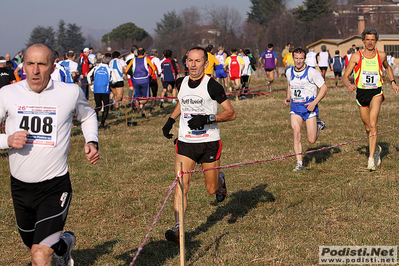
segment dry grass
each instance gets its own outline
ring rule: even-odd
[[[225,170],[229,194],[224,203],[217,204],[215,198],[206,193],[202,174],[195,174],[189,194],[189,206],[186,216],[186,245],[188,265],[314,265],[318,263],[318,245],[396,245],[399,238],[397,203],[399,199],[397,161],[399,149],[396,131],[380,136],[378,142],[383,148],[381,168],[372,173],[365,170],[368,155],[367,140],[329,150],[305,155],[306,168],[297,174],[291,171],[295,164],[295,158],[290,158]],[[164,139],[161,129],[172,109],[168,107],[157,111],[150,119],[133,119],[139,123],[137,127],[125,127],[124,118],[117,119],[112,111],[109,119],[110,129],[100,132],[101,163],[92,167],[84,160],[83,141],[79,128],[73,129],[69,161],[74,194],[66,229],[74,231],[77,236],[77,243],[73,253],[76,265],[128,265],[148,230],[165,197],[174,178],[173,167],[175,152],[172,141]],[[237,121],[221,124],[223,147],[222,165],[270,158],[293,153],[292,140],[288,109],[283,103],[286,85],[280,77],[274,86],[279,92],[243,101],[232,101],[238,113]],[[348,94],[344,88],[331,88],[320,106],[320,114],[327,126],[314,146],[304,142],[304,150],[333,145],[366,136],[354,100],[354,94]],[[28,265],[29,258],[16,229],[9,186],[8,158],[2,153],[0,168],[1,177],[0,182],[0,265]],[[174,224],[171,201],[166,208],[137,261],[135,265],[175,265],[179,264],[178,247],[164,240],[164,231]],[[387,99],[382,108],[379,122],[380,132],[398,126],[399,104],[397,96],[387,87],[385,93]],[[253,79],[253,86],[263,83],[263,79]],[[175,126],[173,133],[178,134]]]

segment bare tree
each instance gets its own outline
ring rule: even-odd
[[[265,31],[263,26],[258,22],[253,21],[249,21],[247,22],[243,22],[243,34],[241,37],[242,43],[242,47],[250,49],[254,55],[258,55],[256,57],[260,54],[260,50],[262,50],[265,42]]]
[[[179,42],[182,43],[180,53],[178,58],[180,58],[185,54],[187,50],[197,45],[198,45],[198,41],[201,37],[200,38],[201,31],[201,27],[203,24],[202,19],[202,15],[197,7],[192,7],[184,9],[178,14],[180,18],[183,22],[183,27],[179,35]]]
[[[201,38],[200,36],[202,23],[202,15],[197,7],[192,7],[181,10],[178,15],[175,11],[166,13],[161,21],[157,23],[156,36],[155,35],[154,47],[162,51],[168,49],[172,50],[174,57],[181,59],[188,49],[194,46],[196,46]]]
[[[213,25],[220,33],[214,45],[223,45],[229,48],[238,47],[239,44],[236,43],[237,37],[241,35],[242,31],[242,26],[243,20],[241,15],[238,10],[233,7],[223,6],[213,6],[204,8],[205,12],[207,15],[206,20],[209,25]]]

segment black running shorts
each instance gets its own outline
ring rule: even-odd
[[[111,83],[110,82],[110,87],[113,88],[117,88],[124,87],[124,81],[117,81],[119,82]]]
[[[248,82],[250,77],[251,76],[242,76],[241,79],[242,79],[242,83]]]
[[[337,77],[342,77],[342,72],[340,71],[334,71],[334,76]]]
[[[222,148],[221,140],[218,141],[198,143],[188,143],[177,140],[176,147],[177,154],[185,156],[191,159],[199,164],[205,163],[209,163],[214,162],[220,159]]]
[[[356,95],[356,101],[359,106],[364,107],[369,107],[370,105],[370,103],[373,98],[381,95],[383,97],[383,101],[385,100],[384,93],[383,95],[382,87],[380,87],[376,89],[361,89],[357,88]]]
[[[175,81],[162,81],[162,85],[163,89],[173,89],[175,88]],[[169,85],[172,87],[170,88],[170,87],[168,88],[168,86]]]
[[[52,179],[37,183],[25,183],[11,176],[11,190],[18,229],[24,243],[27,247],[31,248],[33,244],[40,244],[46,238],[54,233],[62,231],[65,223],[72,195],[72,190],[69,173]],[[56,243],[50,243],[49,246]]]

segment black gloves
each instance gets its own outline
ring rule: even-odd
[[[172,129],[174,122],[175,124],[175,119],[174,119],[170,117],[169,117],[167,121],[163,127],[162,129],[163,133],[163,134],[166,138],[171,139],[173,136],[173,134],[170,134],[170,130]]]
[[[203,129],[204,125],[207,124],[211,124],[210,117],[209,115],[191,115],[192,118],[188,121],[188,125],[192,130],[197,129]],[[163,133],[163,134],[166,138],[171,139],[174,135],[169,133],[172,128],[174,123],[175,123],[175,119],[169,117],[162,129]]]
[[[197,129],[202,129],[205,124],[209,124],[211,123],[209,119],[209,115],[191,115],[192,118],[188,121],[188,125],[192,130]]]

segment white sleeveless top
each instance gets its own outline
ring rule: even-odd
[[[220,140],[220,131],[217,123],[207,124],[201,129],[190,129],[187,122],[192,118],[191,115],[204,115],[217,114],[218,109],[218,105],[217,101],[211,98],[208,92],[208,83],[211,77],[205,75],[200,84],[195,88],[191,88],[188,86],[189,76],[185,77],[182,82],[178,96],[181,107],[180,123],[179,128],[179,135],[178,139],[183,142],[194,143],[211,142]]]

